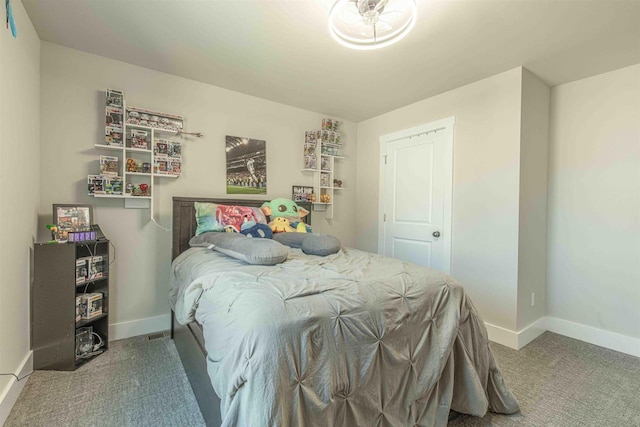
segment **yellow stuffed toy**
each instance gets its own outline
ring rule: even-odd
[[[288,219],[283,217],[274,218],[269,225],[273,233],[286,232],[295,232],[296,230],[291,227]]]

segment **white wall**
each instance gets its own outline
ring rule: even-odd
[[[93,147],[104,139],[104,91],[107,87],[122,90],[129,105],[184,115],[186,130],[202,132],[206,137],[200,139],[190,138],[183,145],[183,176],[174,180],[157,180],[154,187],[156,218],[163,227],[171,227],[171,196],[226,197],[225,135],[245,136],[267,140],[268,193],[264,198],[291,197],[291,185],[312,185],[312,175],[302,173],[302,148],[305,130],[318,129],[321,125],[322,115],[90,54],[49,43],[42,42],[41,88],[42,194],[40,207],[41,225],[51,219],[51,204],[78,202],[94,204],[97,221],[116,247],[116,259],[112,267],[110,322],[135,333],[159,323],[167,329],[168,301],[171,235],[149,223],[149,210],[124,209],[122,200],[94,199],[86,194],[86,175],[98,172],[98,155],[107,154]],[[339,164],[336,176],[344,181],[344,186],[353,188],[336,194],[334,220],[327,222],[322,212],[313,212],[313,230],[336,235],[347,246],[355,243],[354,193],[355,173],[355,124],[346,122],[344,128],[346,135],[345,155],[349,158]],[[135,320],[155,317],[153,325]]]
[[[520,197],[518,258],[518,317],[517,330],[519,331],[546,315],[546,271],[547,207],[547,184],[549,129],[549,110],[550,88],[529,71],[523,69],[520,157]],[[535,306],[531,306],[531,293],[535,294],[534,301]]]
[[[551,93],[551,117],[549,179],[548,234],[548,314],[553,317],[634,338],[640,338],[640,69],[640,64],[586,79],[554,87]]]
[[[380,136],[455,115],[454,139],[452,245],[452,275],[464,285],[486,322],[512,331],[516,330],[518,268],[520,125],[522,68],[514,69],[390,112],[358,124],[357,177],[356,197],[358,214],[356,246],[361,249],[377,253],[378,207],[379,141]]]
[[[31,247],[36,235],[37,217],[36,213],[39,201],[39,112],[40,92],[39,88],[40,42],[20,1],[11,2],[18,30],[18,38],[14,40],[3,24],[0,30],[0,372],[22,374],[31,370],[30,355],[30,321],[29,300]],[[0,425],[4,422],[25,380],[17,384],[12,376],[0,376]]]

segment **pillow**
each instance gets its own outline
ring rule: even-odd
[[[274,240],[288,246],[301,249],[306,254],[324,256],[336,253],[341,249],[341,242],[333,236],[327,235],[300,233],[278,233],[273,235],[273,240]]]
[[[255,265],[273,265],[284,262],[287,258],[288,252],[288,248],[273,240],[269,239],[261,239],[249,238],[241,234],[233,233],[229,233],[207,232],[192,238],[189,243],[191,247],[207,247],[231,257]]]
[[[304,233],[290,232],[288,233],[274,233],[274,234],[272,239],[284,245],[295,248],[302,249],[302,243],[305,237],[308,237],[308,234]]]
[[[194,202],[195,213],[197,225],[196,236],[203,233],[211,231],[223,231],[227,228],[233,228],[233,230],[239,233],[244,223],[250,221],[255,221],[256,223],[267,224],[266,218],[260,209],[256,207],[237,206],[233,206],[210,203]]]

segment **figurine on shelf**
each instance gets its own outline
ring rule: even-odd
[[[127,172],[136,172],[137,167],[137,163],[135,159],[129,158],[126,163],[127,167]]]
[[[126,192],[127,194],[131,194],[133,193],[134,185],[132,183],[128,183],[126,186]]]
[[[149,185],[144,183],[139,185],[141,192],[141,194],[139,195],[146,196],[150,196],[150,192]]]

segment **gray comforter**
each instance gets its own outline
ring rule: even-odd
[[[328,257],[307,256],[297,249],[291,249],[287,262],[271,267],[249,265],[204,248],[192,248],[175,259],[173,266],[170,299],[178,321],[186,323],[195,319],[202,324],[206,343],[208,370],[214,389],[220,398],[223,426],[445,426],[450,409],[482,417],[488,410],[501,413],[518,412],[518,403],[504,383],[488,344],[486,329],[462,287],[449,276],[397,260],[348,248]]]

